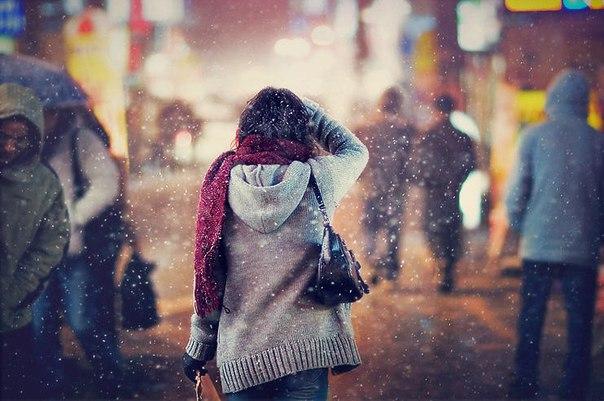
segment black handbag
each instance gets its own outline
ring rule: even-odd
[[[137,252],[135,252],[125,271],[120,287],[121,301],[121,323],[123,328],[129,330],[147,329],[154,326],[159,323],[159,317],[157,312],[156,297],[150,275],[156,266],[153,263],[143,260]]]
[[[360,275],[361,266],[354,256],[353,252],[347,248],[345,243],[341,236],[335,232],[330,222],[319,188],[313,175],[311,173],[310,182],[316,197],[323,219],[324,228],[316,278],[309,288],[308,293],[318,302],[327,306],[334,306],[344,303],[352,303],[362,298],[364,294],[369,294],[369,288]]]

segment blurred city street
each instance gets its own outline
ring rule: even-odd
[[[206,367],[223,400],[217,362],[206,359],[216,345],[224,389],[244,398],[255,391],[277,399],[308,390],[335,401],[561,399],[604,401],[604,0],[0,0],[0,336],[2,371],[0,399],[147,400],[196,400],[192,378]],[[353,371],[324,380],[325,367],[347,368],[357,364],[359,351],[364,363]],[[364,296],[355,256],[372,291]],[[325,216],[336,205],[333,221]],[[352,302],[352,333],[348,305]]]
[[[468,234],[469,244],[468,251],[460,266],[460,287],[450,296],[437,295],[433,268],[420,231],[413,227],[406,227],[402,255],[405,262],[404,274],[394,283],[379,284],[371,294],[353,307],[354,323],[364,365],[349,374],[333,377],[331,393],[334,400],[503,399],[511,375],[518,304],[519,278],[501,278],[499,269],[484,270],[485,232],[478,231]],[[131,200],[143,255],[159,265],[153,277],[158,294],[162,323],[149,331],[122,333],[124,354],[130,359],[139,387],[138,394],[139,399],[194,399],[193,385],[181,373],[180,358],[189,335],[189,321],[192,310],[192,242],[196,201],[201,171],[186,171],[141,179],[133,178],[131,185]],[[562,300],[558,289],[550,306],[543,343],[542,374],[544,392],[554,394],[560,377],[566,345],[565,324]],[[346,199],[336,218],[336,224],[353,249],[360,249],[359,236],[359,188]],[[601,374],[604,364],[604,354],[601,349],[595,359],[593,401],[604,391],[604,378]],[[210,374],[219,384],[215,367],[211,365]],[[372,267],[363,263],[365,277]],[[602,338],[601,324],[596,337]]]

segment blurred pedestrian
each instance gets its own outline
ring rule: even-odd
[[[31,304],[40,293],[52,268],[60,262],[69,239],[69,220],[60,182],[56,176],[40,162],[44,131],[42,104],[31,90],[15,84],[2,84],[0,90],[0,295],[1,381],[1,399],[29,399],[32,395],[30,391],[32,376],[37,374],[31,370],[33,359],[33,340]]]
[[[411,154],[411,145],[416,135],[416,129],[402,116],[403,97],[398,88],[393,87],[386,90],[380,98],[376,115],[366,124],[357,130],[359,137],[367,146],[371,155],[366,172],[362,178],[364,189],[367,196],[362,220],[365,237],[366,254],[371,257],[376,265],[377,274],[374,278],[374,283],[380,278],[391,280],[397,278],[401,265],[399,258],[399,245],[410,175],[408,168]],[[385,252],[378,252],[379,242],[384,242],[386,246]]]
[[[443,293],[449,293],[455,288],[455,265],[462,252],[462,218],[459,202],[459,196],[462,185],[470,173],[476,166],[476,158],[474,144],[470,137],[453,126],[450,117],[455,108],[454,100],[448,94],[436,98],[435,107],[438,113],[438,120],[420,141],[414,154],[415,178],[425,190],[424,225],[424,233],[434,256],[439,261],[442,280],[438,290]]]
[[[349,371],[361,363],[352,329],[349,304],[328,307],[318,303],[307,293],[308,285],[316,275],[323,230],[323,223],[317,200],[309,183],[312,175],[317,183],[329,214],[333,214],[336,205],[359,177],[367,161],[367,149],[351,132],[330,117],[316,104],[302,100],[287,89],[264,88],[249,102],[240,117],[236,149],[219,157],[209,169],[201,189],[197,230],[195,287],[196,311],[192,317],[191,336],[183,358],[185,372],[190,379],[216,354],[223,389],[229,400],[260,399],[267,400],[298,399],[327,400],[329,368],[338,373]],[[321,147],[331,155],[318,157],[317,146]]]
[[[46,119],[49,123],[47,129],[49,140],[43,151],[44,158],[57,174],[63,186],[71,220],[71,238],[65,260],[51,275],[48,286],[34,305],[33,316],[37,362],[36,377],[42,380],[44,394],[52,398],[71,391],[67,386],[71,381],[65,375],[63,354],[60,342],[62,317],[75,334],[94,370],[99,391],[102,396],[111,398],[118,392],[122,374],[121,360],[115,323],[113,273],[120,242],[121,220],[115,209],[119,191],[119,170],[109,151],[106,134],[89,110],[81,108],[63,108],[47,112]]]
[[[586,397],[590,373],[590,356],[596,287],[597,267],[604,223],[604,137],[589,126],[586,121],[588,109],[589,88],[586,78],[578,71],[566,70],[559,74],[548,90],[546,109],[548,121],[527,128],[521,135],[517,163],[512,173],[506,198],[509,225],[523,236],[520,251],[523,262],[522,304],[518,324],[518,344],[516,354],[515,378],[510,389],[510,396],[517,398],[533,398],[539,393],[538,378],[539,346],[547,304],[553,279],[561,279],[568,319],[568,352],[563,380],[560,385],[560,398],[581,400]]]
[[[180,100],[176,100],[165,105],[158,114],[157,119],[158,135],[152,147],[151,158],[151,164],[160,168],[173,168],[178,166],[179,162],[176,158],[175,151],[177,136],[182,133],[189,136],[191,147],[199,136],[203,123],[201,119],[195,117],[195,113],[190,105]]]

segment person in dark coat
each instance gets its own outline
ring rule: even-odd
[[[357,129],[358,136],[367,146],[371,155],[366,172],[362,178],[365,192],[367,196],[364,209],[363,219],[366,253],[376,262],[377,272],[372,281],[377,282],[379,278],[394,280],[397,276],[401,265],[398,252],[410,174],[408,170],[412,142],[416,135],[416,129],[401,116],[403,97],[397,88],[392,87],[386,90],[380,99],[376,116],[366,124]],[[378,240],[387,243],[385,252],[378,253]]]
[[[439,290],[444,293],[450,293],[454,288],[454,272],[455,264],[460,257],[462,245],[462,217],[459,205],[459,196],[462,185],[476,164],[476,159],[473,141],[470,137],[453,126],[450,120],[450,115],[455,107],[454,100],[450,97],[445,95],[436,99],[435,106],[439,113],[439,119],[425,135],[417,146],[417,150],[415,154],[416,166],[416,177],[420,185],[425,188],[424,231],[434,257],[444,264],[442,279]]]
[[[30,89],[12,83],[0,85],[0,340],[1,384],[0,399],[31,399],[31,388],[32,364],[34,357],[34,339],[32,325],[32,303],[40,294],[51,271],[61,260],[69,240],[70,226],[68,213],[59,179],[45,166],[40,162],[40,154],[44,141],[44,123],[41,102]]]

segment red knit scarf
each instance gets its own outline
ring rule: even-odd
[[[237,165],[275,164],[287,165],[294,161],[306,161],[311,155],[310,149],[302,143],[284,139],[271,139],[256,134],[246,136],[235,151],[225,152],[214,161],[207,172],[201,186],[197,215],[194,263],[195,276],[194,286],[195,306],[196,314],[203,317],[222,306],[218,287],[214,275],[219,258],[220,246],[224,224],[230,175],[231,169]]]

